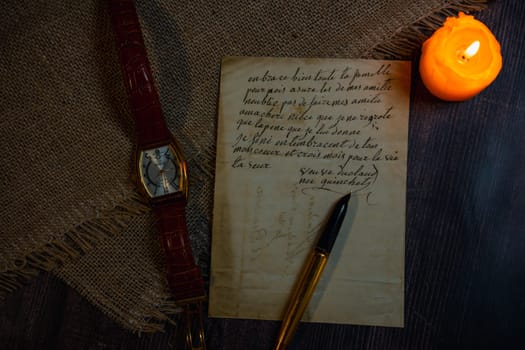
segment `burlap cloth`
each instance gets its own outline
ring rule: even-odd
[[[159,331],[176,309],[169,299],[152,217],[137,195],[130,180],[133,139],[133,122],[127,105],[105,1],[10,1],[0,4],[0,131],[1,182],[0,217],[0,294],[5,295],[42,269],[51,271],[126,328],[139,332]],[[440,26],[443,16],[482,9],[485,0],[447,1],[438,0],[274,1],[177,1],[137,1],[137,7],[162,104],[169,126],[181,143],[188,159],[191,197],[187,208],[189,229],[196,259],[208,282],[214,162],[216,111],[221,57],[227,55],[321,57],[357,57],[402,58],[412,56],[431,29]]]

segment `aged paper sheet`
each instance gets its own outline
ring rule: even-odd
[[[348,213],[322,277],[303,320],[307,321],[392,326],[403,327],[405,209],[407,142],[410,84],[410,62],[402,61],[228,57],[223,59],[218,116],[218,128],[209,315],[213,317],[226,317],[276,320],[280,318],[306,256],[313,246],[336,201],[347,192],[352,192]]]

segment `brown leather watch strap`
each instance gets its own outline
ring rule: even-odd
[[[185,201],[182,199],[176,201],[172,201],[155,205],[154,209],[158,217],[158,222],[157,226],[160,240],[166,259],[168,283],[176,301],[181,302],[192,299],[197,299],[205,297],[204,283],[199,269],[195,264],[188,236],[185,214]]]
[[[136,125],[137,140],[140,148],[146,148],[159,143],[168,142],[172,137],[164,119],[147,56],[140,25],[133,1],[129,0],[109,0],[109,11],[114,32],[122,72],[129,101]]]
[[[163,116],[157,91],[156,91],[138,18],[133,1],[129,0],[109,0],[109,10],[125,85],[131,109],[135,118],[138,146],[142,150],[159,145],[172,143],[172,138]],[[168,284],[176,302],[184,302],[192,300],[201,299],[205,297],[204,283],[199,269],[195,264],[188,236],[185,214],[185,198],[181,191],[180,196],[176,196],[168,200],[164,199],[158,202],[152,201],[158,220],[158,229],[159,237],[166,259]]]

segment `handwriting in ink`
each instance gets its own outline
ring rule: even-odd
[[[240,109],[235,119],[235,136],[231,143],[230,150],[233,157],[232,168],[253,173],[269,171],[288,159],[296,161],[304,160],[314,162],[311,166],[299,167],[296,182],[302,189],[302,194],[314,190],[331,191],[346,193],[353,191],[365,191],[372,192],[384,166],[399,161],[398,151],[395,144],[384,143],[383,137],[391,126],[397,112],[389,97],[395,83],[390,64],[381,64],[367,69],[354,67],[312,68],[307,65],[292,66],[288,72],[274,72],[270,69],[255,72],[246,78],[248,83],[239,105]],[[261,236],[279,238],[279,234],[259,232]]]

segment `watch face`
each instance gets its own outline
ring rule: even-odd
[[[150,197],[159,197],[180,191],[180,184],[179,163],[175,156],[171,147],[168,145],[141,151],[139,155],[140,176],[143,184]]]

